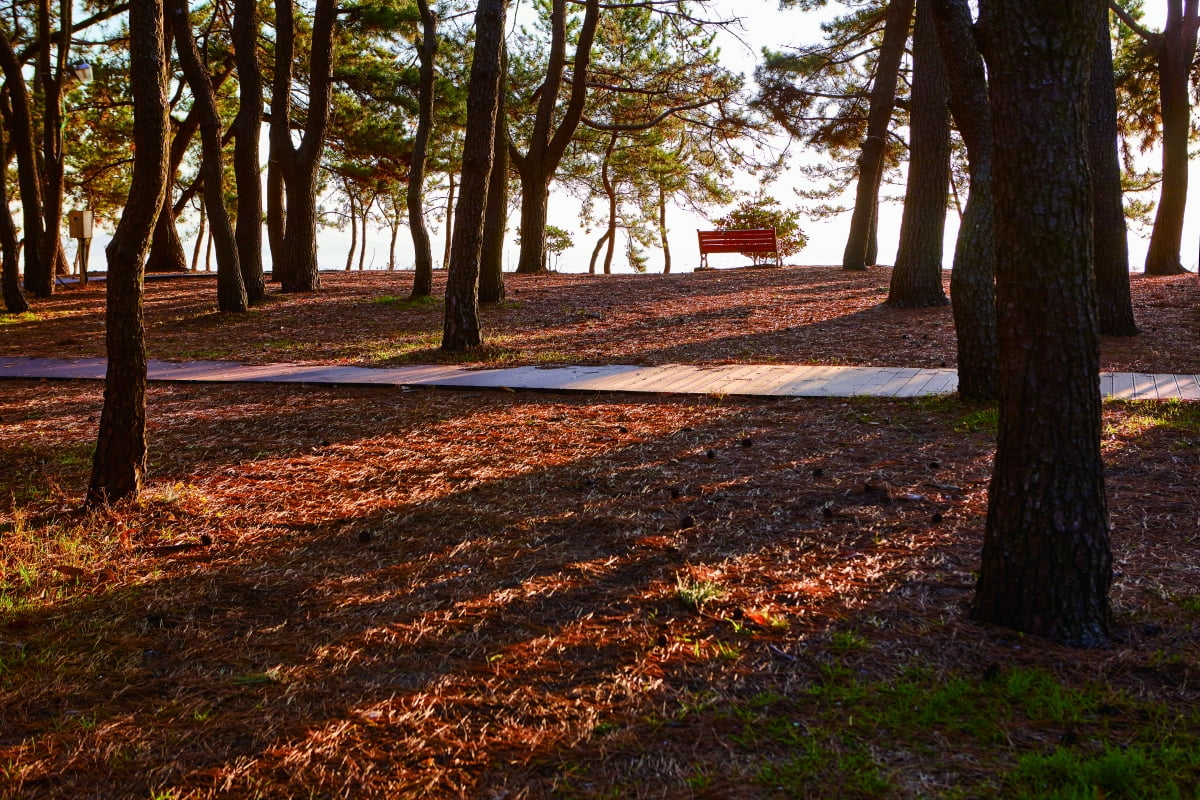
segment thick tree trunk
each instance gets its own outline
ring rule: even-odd
[[[263,198],[259,161],[263,98],[263,82],[257,52],[257,39],[260,22],[256,0],[235,0],[232,35],[238,75],[238,110],[232,126],[234,137],[233,170],[237,194],[235,235],[238,258],[248,303],[255,306],[265,299],[262,222]]]
[[[15,315],[28,311],[29,307],[20,286],[17,234],[9,203],[7,181],[0,179],[0,280],[6,311]],[[2,135],[0,135],[0,169],[7,170],[11,160],[11,156],[6,147]],[[5,118],[11,117],[11,108],[5,108]]]
[[[4,31],[0,29],[0,67],[3,71],[12,111],[9,127],[9,146],[13,148],[16,156],[22,213],[24,272],[25,288],[37,296],[49,296],[53,290],[53,262],[42,257],[41,246],[43,231],[41,181],[27,88],[19,59]]]
[[[164,198],[163,206],[157,214],[145,268],[145,272],[162,273],[182,272],[187,270],[187,258],[176,224],[169,192]]]
[[[107,369],[103,405],[87,498],[89,506],[137,496],[140,491],[146,459],[145,420],[146,353],[142,309],[143,264],[154,219],[166,193],[168,158],[168,106],[166,96],[166,56],[164,44],[164,10],[161,0],[142,0],[129,6],[130,78],[134,109],[134,143],[136,148],[129,200],[106,252],[108,268],[106,322]]]
[[[877,59],[875,77],[872,87],[866,134],[858,162],[858,183],[847,243],[843,258],[843,269],[853,271],[865,270],[872,259],[867,259],[872,228],[876,215],[878,191],[883,168],[888,132],[894,107],[899,68],[904,52],[913,16],[914,0],[891,0],[888,8],[883,38]]]
[[[425,221],[424,200],[425,173],[428,144],[432,128],[435,84],[435,62],[438,46],[437,19],[425,0],[417,0],[422,24],[422,37],[417,50],[419,59],[418,116],[408,180],[406,200],[410,232],[414,249],[414,277],[411,297],[416,298],[428,297],[432,294],[433,262],[431,242]]]
[[[930,0],[934,6],[940,48],[945,62],[952,114],[968,150],[970,189],[957,238],[951,277],[951,295],[957,342],[957,366],[960,397],[967,400],[994,400],[997,396],[998,349],[994,292],[995,246],[992,182],[993,141],[992,122],[984,64],[975,42],[968,0]]]
[[[1088,133],[1089,139],[1089,162],[1092,178],[1094,213],[1094,257],[1100,329],[1102,335],[1133,336],[1138,333],[1131,300],[1126,219],[1124,214],[1117,126],[1117,108],[1108,20],[1106,13],[1099,28],[1093,55],[1088,97],[1089,103]]]
[[[521,274],[535,274],[545,272],[547,263],[546,238],[546,227],[548,223],[549,188],[551,177],[542,173],[530,165],[524,171],[519,173],[521,182],[520,239],[520,252],[516,271]]]
[[[480,0],[475,17],[476,40],[468,90],[466,132],[463,153],[462,183],[459,202],[456,210],[452,252],[447,284],[442,350],[459,351],[478,346],[482,343],[478,317],[478,291],[479,269],[490,175],[493,167],[497,120],[503,73],[503,41],[507,0]]]
[[[1092,257],[1091,183],[1087,163],[1086,98],[1092,51],[1104,4],[1098,0],[982,0],[980,24],[985,32],[995,135],[995,205],[997,240],[997,299],[1000,328],[1000,421],[984,545],[972,617],[1074,646],[1096,646],[1107,642],[1110,619],[1108,591],[1112,575],[1100,447],[1101,407],[1098,386],[1099,354]]]
[[[289,265],[286,275],[290,279],[280,283],[283,292],[316,292],[320,286],[317,252],[317,207],[318,171],[331,111],[333,30],[336,23],[337,0],[317,0],[312,29],[309,80],[309,102],[305,127],[300,146],[294,149],[289,144],[286,176],[287,216],[285,227],[284,258]]]
[[[203,182],[204,203],[217,253],[217,294],[219,311],[229,313],[240,313],[247,310],[248,303],[233,230],[224,201],[221,129],[211,77],[193,41],[186,0],[167,0],[176,49],[185,78],[192,92],[194,107],[198,114],[202,151],[199,179]]]
[[[1168,0],[1168,19],[1163,31],[1153,43],[1158,58],[1160,113],[1162,124],[1162,174],[1160,195],[1145,264],[1145,274],[1160,276],[1180,274],[1185,271],[1181,263],[1182,234],[1187,198],[1189,158],[1188,145],[1190,134],[1190,108],[1189,79],[1197,43],[1197,2],[1189,0],[1185,13],[1182,0]]]
[[[942,280],[942,260],[950,169],[950,122],[946,77],[930,0],[922,0],[917,4],[914,34],[910,124],[910,159],[899,245],[887,302],[889,306],[904,308],[933,307],[948,304]]]
[[[566,57],[567,21],[567,0],[551,0],[551,44],[547,62],[546,80],[540,88],[540,96],[527,152],[521,155],[513,146],[509,153],[522,182],[521,245],[516,272],[523,274],[539,273],[546,270],[546,240],[545,231],[550,183],[583,115],[587,92],[587,75],[593,42],[600,15],[600,0],[584,0],[584,16],[578,28],[574,57],[571,66],[570,95],[565,109],[558,109],[559,92],[568,66]]]

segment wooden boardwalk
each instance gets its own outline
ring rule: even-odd
[[[176,362],[150,361],[149,378],[153,381],[296,383],[350,386],[383,386],[518,389],[578,392],[612,392],[738,396],[821,397],[879,396],[900,398],[950,394],[957,390],[957,376],[954,369],[777,365],[635,365],[526,367],[491,369],[438,365],[385,368],[291,364],[250,365],[210,361]],[[1200,375],[1178,374],[1101,373],[1099,389],[1105,398],[1200,401]],[[0,379],[104,379],[104,359],[59,359],[0,357]]]

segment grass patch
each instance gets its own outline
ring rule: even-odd
[[[390,295],[383,295],[372,300],[374,304],[383,305],[397,309],[433,309],[443,307],[443,298],[433,296],[413,297],[409,295],[402,296]]]

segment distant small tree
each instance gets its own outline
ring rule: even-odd
[[[574,243],[570,232],[558,227],[549,224],[546,228],[546,251],[553,259],[555,268],[561,254],[571,248]]]
[[[775,228],[779,253],[781,257],[789,256],[800,251],[807,243],[807,238],[799,224],[802,213],[799,209],[784,209],[776,198],[760,193],[743,201],[723,217],[713,221],[714,228],[720,230],[756,229]],[[764,254],[745,253],[757,264]]]

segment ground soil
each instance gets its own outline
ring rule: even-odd
[[[1184,405],[1108,404],[1104,438],[1116,572],[1114,643],[1096,651],[1072,651],[967,620],[986,507],[996,412],[953,400],[785,400],[274,386],[154,385],[149,392],[150,476],[142,501],[90,512],[80,508],[103,393],[98,382],[12,381],[0,384],[0,797],[1012,797],[1005,775],[1024,753],[1129,745],[1146,729],[1149,702],[1191,721],[1200,707],[1199,497],[1200,417]],[[510,303],[484,312],[490,347],[468,359],[477,363],[757,361],[935,366],[954,363],[948,310],[894,311],[882,306],[887,273],[792,268],[670,276],[542,276],[509,280]],[[405,275],[337,275],[314,297],[276,298],[242,319],[217,315],[204,278],[148,283],[148,329],[152,356],[384,364],[437,359],[438,308],[403,302]],[[754,709],[807,696],[837,675],[857,687],[915,674],[976,682],[1018,669],[1040,669],[1071,688],[1104,683],[1125,699],[1072,726],[1016,714],[986,748],[957,725],[856,733],[852,709],[806,711],[785,722],[816,740],[848,712],[851,732],[811,776],[782,780],[800,744],[750,744],[743,722]],[[1200,373],[1200,295],[1195,277],[1134,281],[1142,337],[1104,343],[1106,368]],[[36,316],[0,327],[4,355],[102,355],[98,291],[88,288],[37,304]],[[864,748],[883,789],[854,784],[850,747]]]
[[[852,274],[833,267],[789,267],[781,269],[717,270],[676,275],[507,275],[508,301],[480,311],[486,347],[466,356],[448,356],[439,350],[442,319],[440,303],[407,303],[411,272],[324,273],[320,294],[285,297],[273,291],[267,304],[243,316],[222,315],[215,310],[215,282],[210,276],[147,282],[146,323],[150,356],[167,359],[234,359],[253,362],[290,361],[379,365],[454,360],[472,363],[780,363],[936,367],[956,365],[953,323],[949,307],[910,310],[887,308],[888,268]],[[1132,278],[1135,315],[1144,335],[1130,338],[1107,337],[1102,344],[1102,368],[1121,371],[1200,373],[1200,280],[1192,275],[1167,278]],[[37,304],[38,322],[0,327],[0,355],[103,356],[103,285],[69,289]],[[443,288],[440,271],[434,296]]]

